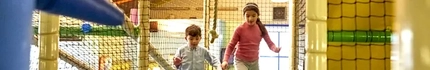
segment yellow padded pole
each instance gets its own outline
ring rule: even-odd
[[[305,33],[307,37],[306,40],[306,51],[305,70],[327,70],[327,58],[326,54],[327,46],[327,0],[306,0],[306,15],[307,19]]]
[[[148,53],[149,49],[149,36],[150,36],[149,32],[150,26],[149,19],[149,15],[150,7],[149,9],[150,3],[150,1],[148,0],[138,0],[138,5],[139,23],[141,28],[140,32],[139,41],[140,46],[139,53],[139,70],[148,70],[149,62],[149,57]]]
[[[430,14],[429,15],[430,9],[430,1],[426,0],[395,0],[395,8],[396,16],[400,16],[399,17],[395,17],[394,30],[392,53],[391,59],[392,59],[393,70],[426,70],[430,69],[430,46],[429,48],[430,42],[430,33],[428,27],[430,26],[429,22]]]
[[[42,70],[57,70],[58,68],[58,60],[57,60],[59,57],[59,35],[60,24],[59,15],[51,14],[45,12],[41,12],[40,15],[39,35],[39,40],[38,45],[40,46],[39,59],[39,69]]]

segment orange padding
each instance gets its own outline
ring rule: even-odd
[[[105,63],[107,62],[105,62],[107,58],[110,58],[107,56],[103,56],[103,55],[99,57],[99,70],[104,70],[105,66],[104,62]]]
[[[121,0],[119,1],[113,2],[116,4],[120,4],[125,3],[133,0]]]

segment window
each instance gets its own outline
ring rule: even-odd
[[[281,19],[282,20],[286,19],[286,7],[274,7],[273,10],[273,19],[276,20]]]

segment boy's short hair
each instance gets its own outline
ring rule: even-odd
[[[189,26],[188,26],[185,31],[185,35],[188,36],[197,37],[201,37],[201,28],[198,26],[194,24],[193,24]]]

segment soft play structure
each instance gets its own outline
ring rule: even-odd
[[[283,48],[290,48],[290,50],[283,50],[278,54],[269,52],[265,43],[261,43],[260,68],[271,70],[389,70],[393,69],[416,70],[422,70],[429,69],[427,57],[422,55],[427,55],[429,50],[428,45],[428,26],[430,11],[427,7],[429,3],[425,0],[290,0],[286,2],[277,3],[267,0],[146,0],[112,0],[115,4],[111,5],[108,1],[98,0],[9,0],[0,3],[0,8],[4,8],[0,14],[0,20],[3,24],[0,30],[0,34],[3,56],[0,60],[4,62],[0,66],[0,70],[83,70],[175,70],[171,63],[172,55],[178,47],[186,44],[183,31],[187,25],[194,24],[199,26],[205,31],[201,45],[209,49],[212,53],[222,60],[223,49],[229,41],[233,32],[243,21],[243,4],[252,1],[258,3],[261,13],[265,16],[260,16],[262,22],[264,22],[272,37],[273,41]],[[160,18],[171,14],[178,18],[170,19]],[[289,8],[274,13],[275,8]],[[98,7],[115,11],[107,11],[100,9],[90,9]],[[33,10],[33,22],[29,21]],[[117,11],[116,5],[120,7],[122,11]],[[42,1],[56,1],[51,3],[46,3]],[[208,70],[214,69],[206,64]],[[30,48],[31,38],[33,36],[33,42]],[[105,26],[108,25],[118,25],[124,23],[120,26]],[[53,4],[56,6],[46,6],[46,4]],[[97,7],[92,5],[103,4]],[[71,12],[82,12],[80,13],[69,13]],[[288,10],[288,15],[284,14]],[[110,13],[115,15],[105,15]],[[122,21],[124,15],[125,22]],[[279,17],[283,19],[273,19]]]
[[[2,32],[1,37],[2,51],[6,57],[0,58],[5,63],[0,65],[1,69],[14,70],[25,70],[29,69],[29,64],[31,37],[31,12],[36,9],[54,14],[59,14],[90,21],[96,22],[107,25],[120,25],[124,21],[124,17],[120,11],[112,6],[107,1],[103,0],[64,0],[60,1],[54,0],[12,0],[8,1],[4,1],[0,3],[0,8],[8,10],[2,10],[1,14],[2,18],[0,22],[3,23],[2,28],[0,32]],[[46,55],[42,55],[41,59],[45,59],[48,61],[53,60],[54,63],[57,57],[50,57],[55,55],[48,56],[44,57]],[[106,13],[99,13],[104,12]]]
[[[59,32],[60,34],[60,41],[59,45],[61,61],[66,66],[72,66],[64,68],[71,69],[85,69],[94,70],[101,69],[105,70],[116,69],[137,69],[138,54],[139,48],[138,44],[137,39],[130,35],[125,31],[123,27],[103,26],[84,21],[62,16],[60,19],[61,23]],[[186,27],[192,24],[195,24],[203,28],[203,21],[196,19],[152,19],[149,21],[156,25],[157,31],[150,31],[150,41],[152,48],[149,54],[153,57],[149,60],[154,63],[152,63],[150,68],[162,68],[167,70],[171,67],[172,63],[170,59],[173,55],[177,49],[177,48],[186,44],[184,33]],[[224,22],[221,20],[217,20],[218,22],[216,31],[220,34],[215,42],[210,44],[209,50],[218,58],[220,57],[220,50],[222,46],[223,36],[223,27]],[[32,56],[32,69],[37,69],[37,64],[38,61],[37,56],[38,50],[31,50],[35,53]],[[137,24],[133,30],[136,30],[129,34],[135,34],[135,36],[139,35],[139,30],[138,25]],[[34,20],[34,33],[37,34],[38,32],[38,24],[37,20]],[[39,19],[39,12],[35,12],[34,19]],[[202,40],[200,46],[204,46],[203,42]],[[35,46],[31,48],[39,48]],[[162,65],[167,63],[167,67],[166,65]],[[203,36],[204,39],[204,33]]]
[[[295,67],[300,70],[391,70],[391,43],[392,25],[394,22],[393,18],[395,18],[393,5],[396,0],[311,0],[293,0],[294,5],[289,5],[294,6],[295,14],[295,19],[291,22],[295,22],[293,28],[297,28],[297,26],[304,25],[303,30],[299,29],[295,30],[298,36],[294,38],[301,40],[295,42],[298,46],[295,53],[297,53],[297,57],[295,61],[297,65]]]

